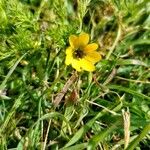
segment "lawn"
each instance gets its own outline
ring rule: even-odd
[[[149,0],[0,0],[0,150],[146,150],[150,149],[150,4]]]

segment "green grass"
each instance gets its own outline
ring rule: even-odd
[[[92,150],[135,150],[150,149],[150,80],[150,2],[147,0],[49,0],[1,0],[0,3],[0,150],[85,150],[83,149]],[[96,64],[96,71],[90,73],[85,71],[81,72],[75,72],[71,66],[65,66],[65,51],[69,44],[68,39],[71,34],[78,34],[81,32],[85,32],[89,34],[91,38],[91,42],[96,42],[99,46],[98,50],[102,56],[102,60]],[[123,137],[130,133],[129,139]],[[56,105],[56,97],[58,101]]]

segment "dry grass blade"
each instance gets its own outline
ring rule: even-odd
[[[126,111],[122,110],[123,119],[124,123],[124,148],[126,149],[127,148],[129,144],[130,134],[130,114],[129,109]]]
[[[53,102],[56,108],[58,106],[64,96],[68,89],[71,85],[72,83],[73,85],[73,83],[76,79],[77,78],[77,74],[75,73],[73,73],[73,74],[68,80],[61,91],[60,90],[60,94],[59,92],[58,94],[54,100],[54,102]]]

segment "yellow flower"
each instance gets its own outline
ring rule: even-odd
[[[78,71],[80,71],[85,70],[90,72],[95,70],[95,68],[94,64],[100,60],[101,60],[101,56],[96,50],[98,47],[99,46],[95,43],[88,44],[89,42],[89,35],[85,33],[81,33],[79,36],[71,35],[69,38],[70,48],[69,46],[66,50],[66,57],[65,64],[68,65],[72,65],[72,67]]]

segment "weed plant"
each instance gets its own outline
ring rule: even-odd
[[[139,150],[150,149],[150,80],[150,4],[149,0],[0,0],[0,150],[86,150],[132,150],[134,149]],[[66,50],[69,45],[69,35],[78,35],[83,32],[90,34],[90,41],[99,44],[98,52],[101,54],[102,58],[96,65],[96,70],[92,72],[83,71],[77,72],[70,66],[65,65]]]

